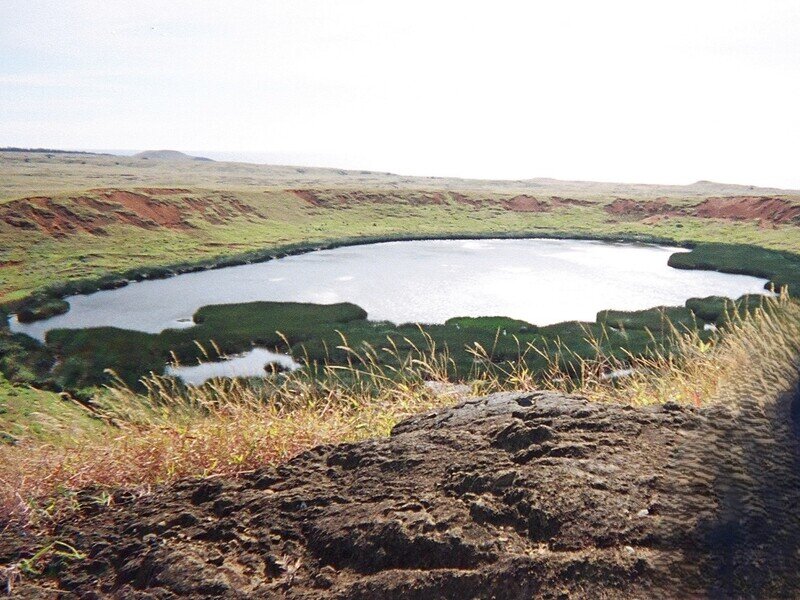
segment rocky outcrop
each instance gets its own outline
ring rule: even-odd
[[[385,598],[738,597],[782,597],[800,594],[800,513],[800,475],[796,425],[800,406],[792,394],[769,406],[747,403],[698,409],[674,405],[640,408],[595,404],[581,398],[545,393],[516,393],[469,400],[452,409],[418,416],[398,425],[390,438],[361,443],[318,447],[284,465],[235,480],[215,479],[183,482],[142,498],[86,512],[57,531],[88,558],[64,564],[51,584],[78,597],[169,598],[174,597]],[[16,589],[24,597],[46,593],[26,583]]]

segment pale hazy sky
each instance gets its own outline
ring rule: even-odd
[[[479,2],[298,0],[276,1],[74,1],[0,0],[0,146],[201,150],[258,153],[277,162],[385,170],[406,174],[509,178],[546,177],[687,184],[698,179],[800,188],[800,0],[764,0]]]

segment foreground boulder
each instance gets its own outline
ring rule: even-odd
[[[800,456],[793,417],[800,410],[793,393],[766,407],[755,403],[697,409],[673,405],[639,408],[594,404],[581,398],[545,393],[516,393],[470,400],[455,408],[415,417],[398,425],[390,438],[361,443],[318,447],[281,466],[243,478],[187,481],[93,513],[83,513],[57,533],[87,555],[87,559],[66,563],[48,584],[76,597],[161,598],[175,597],[397,598],[726,597],[783,597],[800,595]],[[15,590],[23,597],[53,597],[39,581],[23,583]]]

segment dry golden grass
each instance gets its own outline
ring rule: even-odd
[[[154,375],[146,380],[148,395],[139,395],[119,383],[101,397],[103,417],[112,424],[105,433],[88,435],[57,445],[34,443],[0,447],[0,510],[8,522],[42,528],[75,505],[78,490],[92,488],[96,503],[112,502],[111,490],[121,487],[144,493],[153,485],[186,477],[242,474],[265,465],[280,463],[316,445],[387,435],[396,422],[413,414],[454,403],[456,396],[436,393],[428,381],[446,382],[449,354],[428,338],[428,346],[401,357],[396,347],[355,351],[342,344],[352,358],[346,366],[312,365],[291,373],[276,373],[260,386],[240,381],[216,380],[199,387],[185,387],[168,378]],[[546,373],[530,373],[523,360],[502,364],[489,364],[488,353],[479,347],[474,350],[483,372],[472,384],[475,394],[504,390],[548,389],[584,395],[594,400],[633,404],[677,402],[699,405],[712,402],[730,402],[745,396],[766,399],[775,397],[797,382],[800,347],[800,306],[785,295],[766,300],[753,314],[742,317],[733,315],[723,334],[705,342],[697,332],[676,332],[674,349],[624,363],[599,354],[595,359],[579,361],[578,373],[566,374],[555,358]],[[393,353],[400,367],[380,366],[377,357],[383,352]],[[609,378],[608,374],[627,368],[628,376]],[[541,348],[521,348],[521,358],[528,352],[546,352]]]
[[[146,491],[149,486],[185,477],[241,474],[261,466],[280,463],[316,445],[387,435],[397,421],[414,414],[454,402],[453,396],[435,393],[424,382],[441,378],[448,358],[429,340],[429,347],[403,357],[399,369],[379,366],[376,350],[368,348],[359,353],[348,349],[352,358],[346,366],[316,365],[293,373],[277,374],[259,387],[237,380],[215,380],[199,387],[184,387],[171,378],[153,375],[144,380],[149,393],[142,397],[120,383],[109,388],[100,399],[102,415],[112,426],[103,434],[80,437],[59,445],[32,443],[0,447],[0,509],[15,522],[42,527],[73,505],[76,492],[84,488],[96,488],[98,502],[111,501],[105,490],[122,486]],[[398,353],[392,346],[380,351]]]

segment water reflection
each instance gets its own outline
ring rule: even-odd
[[[300,364],[294,361],[291,356],[272,352],[263,348],[254,348],[248,352],[228,357],[221,361],[206,362],[190,366],[183,365],[179,366],[170,365],[166,367],[164,374],[181,378],[186,383],[190,385],[200,385],[210,379],[220,377],[263,377],[266,373],[269,365],[275,365],[281,369],[290,371],[300,368]]]

